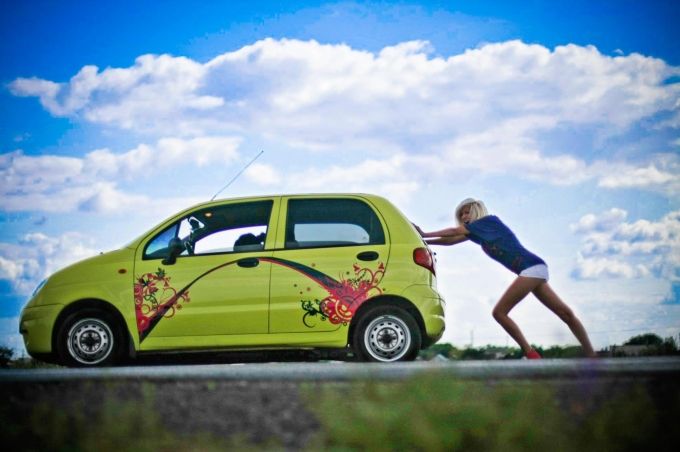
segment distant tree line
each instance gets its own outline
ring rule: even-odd
[[[483,360],[506,359],[519,359],[523,357],[521,349],[517,347],[487,345],[480,347],[469,347],[459,348],[449,343],[437,343],[420,352],[419,357],[424,360],[430,360],[442,357],[451,360]],[[602,356],[611,356],[615,357],[635,355],[646,356],[680,355],[678,343],[674,337],[667,337],[663,339],[656,334],[648,333],[632,337],[621,345],[611,346],[597,352]],[[578,358],[583,356],[581,346],[552,346],[547,348],[536,345],[531,345],[545,358]],[[13,361],[14,352],[10,347],[0,346],[0,368],[14,367],[18,366],[25,367],[43,366],[43,364],[30,358],[22,358]],[[634,347],[634,354],[629,350]]]
[[[13,351],[11,348],[4,346],[0,346],[0,368],[6,368],[8,367],[13,355]]]
[[[523,357],[521,349],[517,347],[490,345],[478,347],[469,347],[459,348],[449,343],[437,343],[420,352],[419,357],[424,360],[431,360],[440,357],[452,360],[519,359]],[[611,346],[599,351],[598,354],[602,356],[626,356],[630,354],[628,346],[635,346],[635,354],[645,356],[680,355],[677,340],[673,337],[668,337],[664,339],[655,334],[648,333],[632,337],[621,346]],[[531,345],[545,358],[578,358],[583,356],[581,346],[558,346],[544,347],[536,345]]]

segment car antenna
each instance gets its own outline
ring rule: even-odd
[[[244,171],[262,155],[264,151],[262,149],[257,155],[238,172],[235,176],[210,199],[210,201],[213,201],[218,195],[232,184]]]

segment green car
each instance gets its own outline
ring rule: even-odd
[[[72,366],[100,366],[116,364],[137,356],[167,352],[291,349],[304,350],[351,350],[358,360],[389,362],[415,359],[420,349],[435,343],[444,332],[444,302],[437,290],[433,255],[407,218],[387,200],[373,195],[345,194],[325,195],[289,195],[230,199],[198,204],[164,221],[123,248],[81,261],[54,274],[39,286],[21,313],[20,330],[29,354],[37,359]]]

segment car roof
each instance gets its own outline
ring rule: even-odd
[[[217,206],[225,202],[237,201],[250,201],[263,200],[275,198],[292,198],[296,197],[313,198],[354,197],[364,198],[376,201],[386,201],[386,199],[377,195],[365,193],[341,192],[335,193],[293,193],[231,197],[227,197],[198,203],[177,211],[149,230],[134,239],[123,247],[130,248],[134,248],[141,241],[150,234],[152,230],[157,228],[158,226],[166,223],[177,217],[194,210],[208,207]]]
[[[333,193],[292,193],[260,195],[229,197],[220,198],[195,204],[182,210],[191,210],[202,207],[207,207],[220,204],[224,202],[239,201],[246,201],[275,198],[280,197],[290,198],[291,197],[330,197],[359,197],[373,199],[385,199],[378,195],[366,193],[348,192],[335,192]]]

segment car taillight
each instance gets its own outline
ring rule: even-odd
[[[434,258],[430,250],[424,247],[414,249],[413,254],[413,259],[415,263],[431,271],[435,275],[436,275]]]

